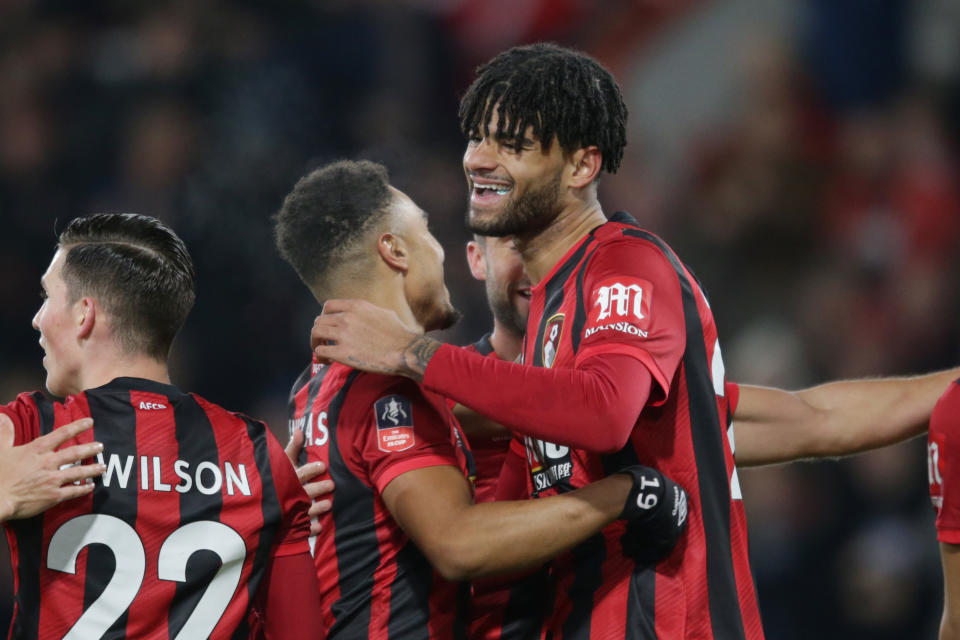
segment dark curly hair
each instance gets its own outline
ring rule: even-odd
[[[499,140],[518,138],[530,126],[544,149],[548,151],[555,135],[562,150],[567,154],[585,146],[596,145],[603,157],[602,169],[612,174],[619,168],[626,142],[626,126],[627,112],[620,89],[610,72],[584,53],[546,42],[511,48],[476,69],[476,78],[461,100],[459,114],[461,130],[467,137],[484,136],[489,125],[496,105],[499,109],[499,120],[494,137]]]
[[[61,275],[72,302],[86,296],[95,297],[111,317],[114,337],[126,351],[143,353],[159,360],[165,360],[175,337],[183,325],[195,301],[196,275],[192,260],[182,240],[169,228],[154,217],[136,214],[96,214],[71,220],[59,236],[59,247],[65,254]]]
[[[276,244],[284,260],[290,264],[309,288],[321,299],[325,282],[332,268],[341,264],[344,255],[366,231],[383,219],[392,200],[387,169],[376,162],[340,160],[315,170],[299,180],[285,199],[279,212],[274,216]]]

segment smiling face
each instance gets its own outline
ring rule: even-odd
[[[494,112],[485,135],[475,134],[468,142],[463,160],[463,164],[470,192],[467,225],[472,232],[486,236],[526,235],[536,233],[546,228],[563,209],[565,188],[563,181],[566,159],[559,145],[555,143],[545,152],[540,142],[534,138],[530,126],[520,139],[508,138],[496,139],[493,134],[497,129],[498,115]]]
[[[43,302],[32,322],[33,327],[40,332],[40,344],[45,353],[43,364],[47,372],[46,388],[54,395],[63,397],[82,390],[79,382],[82,357],[79,346],[78,333],[82,300],[71,301],[67,286],[62,277],[62,268],[66,253],[63,249],[59,249],[54,256],[46,272],[41,279]]]
[[[404,240],[409,251],[407,275],[404,279],[404,294],[415,318],[426,331],[449,328],[458,320],[459,314],[452,305],[449,292],[444,281],[444,250],[428,229],[426,213],[421,209],[404,193],[390,186],[394,199],[391,205],[391,213],[398,226],[399,234]]]

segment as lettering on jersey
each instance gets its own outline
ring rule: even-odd
[[[643,338],[647,337],[650,323],[653,287],[650,282],[642,279],[623,276],[616,276],[602,281],[591,294],[592,305],[584,333],[584,339],[603,331],[616,331]]]
[[[545,326],[542,350],[542,357],[543,367],[550,368],[554,363],[559,347],[563,329],[564,313],[557,313],[548,319]]]
[[[379,399],[374,406],[377,428],[377,443],[380,450],[386,452],[404,451],[414,446],[415,442],[413,423],[412,407],[410,401],[402,395],[393,394]]]
[[[945,466],[944,453],[946,449],[945,444],[945,434],[931,431],[928,437],[928,448],[927,452],[929,489],[932,503],[938,512],[942,506],[943,496],[943,481]]]

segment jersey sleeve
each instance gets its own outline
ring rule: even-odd
[[[739,402],[740,388],[737,383],[729,381],[724,381],[725,394],[728,399],[729,412],[731,415],[735,414]]]
[[[669,393],[671,381],[684,352],[686,335],[680,283],[674,268],[660,250],[628,238],[604,244],[586,266],[582,289],[586,311],[586,318],[581,333],[575,366],[598,354],[611,353],[627,355],[639,360],[650,372],[655,384],[650,396],[650,404],[662,404]]]
[[[31,393],[20,393],[13,402],[0,406],[0,412],[8,416],[14,424],[14,445],[21,445],[31,441],[41,435],[39,415],[37,405]]]
[[[442,413],[441,408],[429,402],[417,384],[408,380],[392,380],[389,384],[366,389],[364,401],[354,405],[355,414],[348,420],[341,419],[338,428],[338,438],[349,437],[355,458],[373,483],[378,492],[382,492],[391,481],[405,472],[429,466],[450,465],[459,467],[449,416]]]
[[[936,527],[939,541],[952,544],[960,544],[960,383],[954,382],[948,389],[935,406],[930,419],[928,438],[928,476],[931,500],[937,512]]]
[[[281,523],[271,555],[275,557],[279,557],[309,552],[308,540],[310,533],[310,521],[308,513],[311,503],[301,484],[294,468],[279,443],[269,429],[265,426],[273,480],[282,513]]]

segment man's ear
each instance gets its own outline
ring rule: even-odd
[[[89,297],[83,297],[75,303],[75,314],[77,329],[77,335],[78,339],[88,339],[92,334],[97,318],[97,305],[94,299]]]
[[[576,150],[570,157],[570,181],[569,186],[575,188],[582,188],[587,186],[595,180],[600,172],[602,167],[602,154],[596,146],[591,145],[587,147]]]
[[[471,240],[467,245],[467,259],[472,274],[474,278],[481,281],[486,280],[486,261],[483,247],[476,240]]]
[[[388,232],[380,235],[377,241],[377,249],[381,258],[390,268],[401,272],[406,273],[409,267],[409,253],[402,239],[394,234]]]

